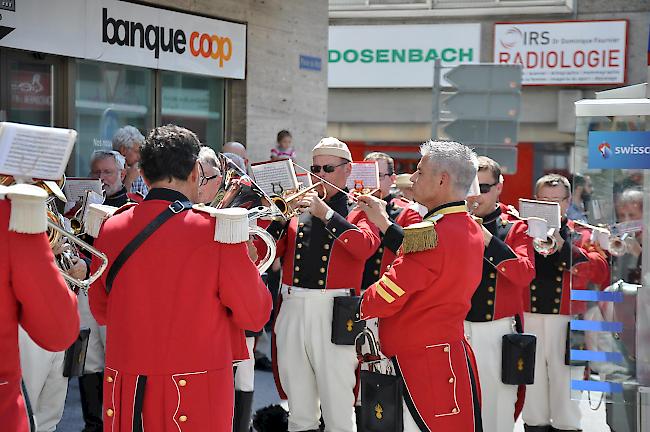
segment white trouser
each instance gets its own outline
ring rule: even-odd
[[[354,389],[356,382],[355,372],[358,364],[354,347],[332,344],[331,336],[333,297],[349,295],[349,290],[310,290],[291,288],[282,285],[282,304],[275,325],[278,367],[281,384],[288,397],[289,411],[289,431],[303,431],[319,428],[321,409],[327,432],[356,432],[354,416]]]
[[[86,374],[100,372],[104,372],[105,358],[106,332],[106,326],[99,326],[91,313],[88,300],[88,296],[82,292],[78,296],[78,306],[80,317],[81,327],[86,327],[90,329],[90,332],[84,372]]]
[[[246,343],[249,355],[249,359],[237,363],[237,366],[234,379],[234,388],[239,391],[252,392],[254,389],[254,369],[255,361],[253,352],[255,341],[255,337],[246,337]]]
[[[567,327],[570,320],[569,316],[562,315],[536,314],[525,313],[525,324],[526,332],[536,334],[537,340],[535,367],[535,384],[527,386],[525,402],[522,414],[524,422],[528,425],[535,426],[552,425],[555,429],[570,430],[580,430],[581,414],[578,401],[571,400],[571,379],[581,379],[584,368],[567,366],[564,362],[566,346]]]
[[[482,398],[482,404],[481,408],[483,429],[484,432],[512,432],[514,428],[514,413],[518,386],[503,384],[501,379],[502,371],[502,339],[503,335],[512,333],[513,318],[505,318],[489,322],[464,322],[465,333],[474,352],[478,369]]]
[[[55,430],[62,417],[67,393],[68,379],[63,376],[64,352],[50,352],[38,346],[20,326],[19,328],[19,339],[20,359],[24,382],[34,415],[38,432],[50,432]]]

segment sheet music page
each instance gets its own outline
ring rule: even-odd
[[[270,161],[253,164],[251,166],[251,170],[255,181],[264,192],[269,195],[280,195],[286,191],[294,191],[298,189],[299,185],[293,165],[290,159],[283,159],[285,160]]]
[[[358,188],[375,190],[379,188],[379,178],[378,165],[376,161],[364,161],[362,162],[351,162],[351,166],[352,168],[351,173],[347,180],[346,184],[347,188],[351,191]]]
[[[519,199],[519,209],[520,217],[525,219],[531,217],[537,217],[546,220],[549,228],[560,228],[561,224],[560,207],[558,203],[525,199]]]
[[[296,177],[299,185],[299,188],[302,189],[312,186],[312,184],[311,177],[309,173],[303,172],[305,173],[296,173]]]
[[[93,191],[101,196],[103,192],[102,189],[102,183],[100,179],[86,178],[73,178],[67,177],[64,186],[64,193],[69,202],[75,203],[82,200],[85,196],[85,192],[89,190]]]
[[[71,129],[66,129],[36,126],[5,122],[0,122],[0,173],[17,177],[25,177],[49,180],[59,180],[63,175],[77,136],[77,132]]]

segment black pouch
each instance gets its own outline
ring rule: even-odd
[[[567,328],[566,340],[565,357],[565,365],[570,366],[587,366],[588,362],[583,360],[571,360],[571,350],[586,350],[586,345],[585,332],[581,330],[571,330],[570,323],[568,323]]]
[[[354,345],[356,338],[366,326],[365,321],[356,321],[356,315],[360,298],[359,296],[342,296],[334,298],[333,311],[331,342],[337,345]]]
[[[379,347],[371,330],[365,327],[360,333],[355,342],[357,356],[360,362],[368,364],[369,370],[360,371],[361,389],[361,430],[365,432],[401,432],[403,428],[403,384],[401,378],[389,373],[385,374],[375,371],[375,365],[382,361],[379,352]],[[363,353],[363,345],[367,342],[370,349],[370,353]],[[391,370],[390,364],[387,373]]]
[[[362,423],[364,432],[391,432],[403,430],[403,391],[402,382],[400,378],[394,375],[389,375],[376,372],[363,370],[361,373],[361,392],[362,414]]]
[[[529,385],[534,383],[535,362],[536,348],[536,336],[532,334],[524,334],[519,316],[516,316],[515,323],[516,333],[503,335],[502,340],[502,383],[510,385]]]
[[[65,351],[64,360],[63,377],[78,377],[83,375],[85,364],[90,332],[90,328],[82,328],[76,341]]]

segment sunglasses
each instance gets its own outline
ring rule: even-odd
[[[493,187],[499,183],[497,182],[498,183],[488,184],[479,184],[480,193],[483,194],[488,193],[491,189]]]
[[[219,173],[211,176],[205,176],[205,173],[203,168],[201,164],[199,162],[200,177],[200,181],[199,185],[202,186],[206,185],[209,181],[218,177],[219,177]]]
[[[321,169],[326,173],[333,173],[336,169],[338,167],[345,165],[349,163],[350,162],[346,161],[342,163],[337,165],[328,165],[330,164],[322,165],[311,165],[310,168],[311,173],[316,174],[320,173]]]

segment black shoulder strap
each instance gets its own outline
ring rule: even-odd
[[[110,292],[115,278],[120,270],[131,255],[162,225],[174,215],[192,208],[192,203],[188,201],[177,201],[171,204],[153,220],[137,235],[127,244],[117,257],[109,269],[107,276],[105,289],[108,295]]]

